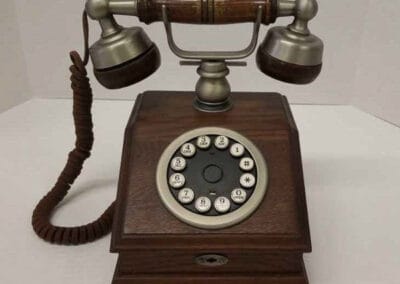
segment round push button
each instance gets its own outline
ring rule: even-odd
[[[173,170],[177,171],[181,171],[185,169],[186,165],[186,160],[184,158],[180,157],[176,157],[174,158],[173,158],[170,165]]]
[[[188,188],[184,188],[179,191],[178,196],[179,201],[183,204],[187,204],[191,203],[194,199],[194,193],[192,189]]]
[[[170,186],[176,189],[178,189],[184,186],[185,182],[185,176],[179,173],[174,173],[176,174],[171,175],[169,179],[169,182]]]
[[[215,199],[214,206],[217,212],[221,213],[225,213],[229,211],[231,205],[229,199],[225,197],[219,197]]]
[[[244,171],[251,171],[254,167],[254,162],[251,158],[245,157],[246,158],[242,158],[239,164],[240,168]]]
[[[194,156],[196,152],[196,148],[193,144],[189,143],[185,143],[181,148],[180,152],[184,157],[188,157],[189,158]]]
[[[209,136],[203,135],[204,136],[199,136],[197,139],[197,146],[201,149],[207,149],[209,148],[211,144],[211,140]]]
[[[195,207],[199,213],[204,213],[210,210],[211,206],[211,202],[209,198],[205,197],[199,197],[195,202]]]
[[[226,149],[229,145],[229,138],[228,138],[225,136],[218,136],[217,138],[216,136],[214,143],[215,147],[221,150]]]
[[[243,155],[245,151],[245,150],[244,146],[238,143],[236,143],[232,145],[230,149],[230,152],[233,157],[239,157],[243,156]]]
[[[256,182],[255,176],[249,173],[245,173],[247,174],[243,174],[240,178],[240,183],[242,187],[246,188],[250,188],[254,186]]]
[[[238,189],[234,189],[231,194],[231,198],[235,203],[240,204],[244,203],[246,201],[246,197],[247,195],[246,191],[240,188],[236,188]]]
[[[203,177],[207,182],[212,183],[216,183],[221,180],[223,176],[223,172],[221,168],[215,165],[209,165],[203,169]]]

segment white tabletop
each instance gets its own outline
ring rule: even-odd
[[[313,253],[305,256],[310,283],[364,283],[400,283],[399,267],[400,263],[400,129],[350,106],[326,106],[292,105],[293,110],[300,134],[313,248]],[[0,115],[0,179],[2,189],[0,193],[0,283],[111,283],[117,256],[108,252],[110,235],[92,244],[75,247],[65,247],[47,244],[36,237],[30,226],[31,212],[38,201],[54,183],[65,162],[68,151],[72,148],[74,140],[70,100],[51,100],[35,99],[12,109]],[[95,143],[92,157],[86,163],[83,173],[54,217],[55,223],[61,225],[79,225],[96,218],[115,197],[122,144],[123,131],[133,104],[126,101],[96,101],[94,105]]]

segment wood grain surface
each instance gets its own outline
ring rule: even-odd
[[[195,256],[204,253],[218,253],[229,256],[230,263],[212,271],[222,277],[219,283],[232,283],[223,274],[229,273],[260,274],[261,279],[272,277],[277,273],[288,276],[290,280],[275,283],[307,283],[303,266],[302,253],[311,251],[311,247],[300,152],[297,130],[286,99],[281,95],[273,93],[232,93],[234,106],[230,111],[222,113],[206,113],[195,110],[192,105],[195,94],[191,92],[163,92],[146,92],[138,97],[126,130],[111,248],[113,252],[120,253],[116,274],[115,283],[148,283],[140,275],[152,272],[156,275],[185,273],[192,277],[198,273],[210,274],[210,270],[193,263]],[[166,147],[178,136],[192,129],[207,126],[222,127],[237,131],[253,142],[264,156],[268,169],[268,190],[260,206],[248,219],[232,227],[218,230],[207,230],[195,228],[180,221],[165,208],[158,195],[155,181],[156,169],[159,158]],[[132,282],[117,282],[128,275],[132,277]],[[245,281],[239,283],[262,283]],[[134,282],[139,279],[145,282]]]
[[[184,1],[180,0],[140,0],[138,3],[138,16],[141,22],[150,23],[157,21],[162,21],[162,6],[166,5],[168,13],[168,18],[171,22],[205,24],[222,24],[246,22],[254,22],[256,18],[257,7],[261,6],[263,10],[262,23],[269,24],[275,21],[276,17],[276,0],[188,0]]]

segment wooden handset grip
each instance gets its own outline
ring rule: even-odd
[[[170,22],[201,24],[223,24],[247,22],[252,22],[256,21],[257,9],[260,5],[263,9],[262,24],[269,24],[275,21],[277,7],[276,0],[138,0],[137,5],[137,14],[141,22],[150,23],[158,21],[162,21],[162,6],[165,5],[168,10],[168,18]]]

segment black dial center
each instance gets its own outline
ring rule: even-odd
[[[221,180],[223,176],[223,172],[221,168],[216,165],[212,164],[207,166],[206,166],[203,171],[203,176],[206,181],[210,183],[216,183]]]

